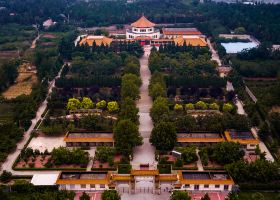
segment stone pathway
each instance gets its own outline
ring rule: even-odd
[[[198,157],[197,165],[198,169],[198,171],[204,171],[200,156],[199,155],[199,150],[197,147],[196,152],[196,153]]]
[[[222,65],[221,61],[217,52],[213,47],[209,39],[207,39],[207,43],[210,50],[212,54],[212,60],[216,61],[218,64],[218,66],[221,66]]]
[[[144,54],[140,59],[140,66],[141,64],[140,73],[142,81],[142,85],[140,89],[140,99],[137,103],[137,107],[139,108],[139,122],[140,120],[139,131],[140,133],[143,138],[143,145],[140,146],[135,148],[134,153],[134,157],[132,163],[133,168],[137,168],[138,167],[140,163],[145,164],[149,163],[150,167],[152,165],[156,166],[155,155],[155,148],[150,144],[149,139],[153,126],[152,120],[149,113],[152,106],[152,100],[149,94],[148,90],[149,80],[151,76],[151,73],[148,67],[148,59],[151,49],[151,47],[147,46],[148,47],[144,47]]]

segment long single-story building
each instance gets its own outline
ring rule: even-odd
[[[227,172],[223,171],[202,171],[204,172],[198,171],[179,171],[178,173],[180,184],[177,185],[177,189],[191,191],[231,191],[234,184],[233,180]]]
[[[114,146],[113,133],[111,132],[100,132],[80,131],[70,131],[68,132],[67,132],[64,138],[67,147],[78,147],[87,146],[91,147],[100,146]]]
[[[178,132],[177,135],[177,142],[179,146],[198,145],[208,145],[226,141],[222,134],[215,132]]]
[[[255,150],[257,146],[260,142],[260,140],[254,136],[254,134],[250,131],[240,131],[232,130],[229,130],[225,131],[225,136],[227,141],[232,142],[236,142],[241,144],[245,149],[250,150]]]

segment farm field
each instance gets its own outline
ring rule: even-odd
[[[31,94],[33,85],[37,83],[37,77],[36,73],[37,73],[36,69],[31,69],[31,67],[30,65],[25,63],[18,67],[18,76],[16,79],[15,84],[14,84],[7,89],[3,94],[3,97],[7,99],[12,99],[17,97],[21,95],[29,95]]]

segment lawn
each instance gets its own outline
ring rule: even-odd
[[[276,200],[280,199],[280,193],[276,192],[261,192],[261,194],[263,194],[265,198],[263,199],[268,200]],[[251,200],[252,198],[252,194],[254,194],[254,192],[243,192],[239,193],[239,200]]]

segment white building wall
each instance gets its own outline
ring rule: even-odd
[[[105,185],[105,188],[101,188],[100,185],[101,184],[95,184],[95,188],[91,188],[90,185],[91,184],[85,184],[86,187],[84,188],[82,188],[80,184],[75,184],[73,185],[68,184],[64,185],[59,185],[59,189],[62,190],[76,190],[74,191],[78,190],[79,192],[79,190],[83,191],[88,190],[92,191],[99,190],[97,191],[109,189],[108,185]]]
[[[224,188],[224,184],[220,184],[219,187],[220,188],[216,188],[214,184],[210,184],[208,188],[206,188],[204,184],[199,184],[199,189],[196,191],[231,191],[232,189],[232,185],[228,185],[228,190],[225,190]],[[195,191],[195,184],[190,184],[190,186],[189,187],[185,187],[185,185],[184,185],[180,188],[183,190]]]
[[[129,30],[127,30],[126,33],[126,39],[133,39],[137,37],[150,37],[154,39],[159,39],[160,37],[160,33],[159,31],[155,32],[147,33],[148,32],[144,33],[132,32]]]

